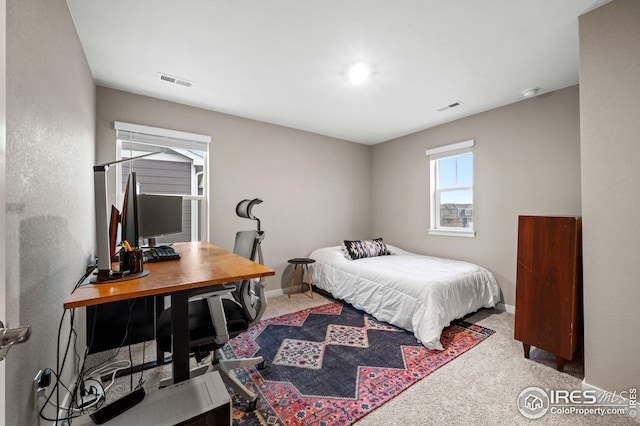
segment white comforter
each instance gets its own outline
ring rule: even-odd
[[[471,263],[415,254],[386,244],[394,254],[392,255],[353,260],[346,259],[340,246],[321,248],[311,253],[310,258],[317,260],[312,266],[312,284],[372,315],[378,320],[390,323],[410,331],[428,348],[442,350],[440,339],[441,331],[453,320],[484,307],[493,307],[499,300],[499,287],[493,275],[486,269]]]

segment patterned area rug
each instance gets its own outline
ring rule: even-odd
[[[260,395],[258,410],[247,411],[247,402],[234,396],[233,425],[349,425],[399,394],[413,384],[490,336],[494,331],[462,321],[456,322],[442,332],[443,351],[430,350],[418,343],[412,333],[376,320],[369,315],[339,302],[333,303],[265,320],[246,333],[235,338],[223,349],[226,357],[240,357],[263,356],[268,366],[263,370],[252,368],[235,370],[239,379]]]

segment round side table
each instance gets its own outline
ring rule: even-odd
[[[295,258],[288,260],[288,263],[295,265],[292,277],[290,288],[288,295],[289,299],[291,296],[295,280],[296,273],[299,266],[301,270],[301,290],[303,290],[304,284],[304,272],[306,268],[309,290],[310,295],[313,299],[312,281],[309,274],[308,265],[316,262],[314,259],[306,258]]]

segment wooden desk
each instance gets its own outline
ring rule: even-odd
[[[111,283],[89,284],[82,285],[71,294],[64,303],[64,309],[70,309],[147,296],[171,295],[173,346],[173,378],[175,383],[189,379],[189,343],[188,304],[189,292],[195,289],[231,282],[274,275],[274,271],[266,267],[229,252],[213,244],[205,242],[173,243],[174,248],[181,256],[181,260],[145,264],[145,269],[150,271],[149,275],[141,278]]]

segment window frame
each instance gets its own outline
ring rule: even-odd
[[[191,200],[192,221],[191,236],[191,241],[209,241],[209,207],[209,152],[211,136],[141,125],[115,121],[113,126],[116,130],[116,158],[119,160],[123,159],[123,154],[126,150],[125,143],[130,142],[147,145],[170,148],[177,152],[191,149],[203,152],[203,171],[196,174],[202,173],[203,195],[193,195],[193,192],[197,193],[197,179],[192,182],[192,194],[182,194],[184,200]],[[117,163],[116,188],[122,188],[122,171],[123,163]],[[116,193],[117,202],[121,205],[123,195],[119,189]],[[204,212],[204,220],[200,221],[200,211]],[[175,194],[168,194],[152,193],[156,195],[177,195]]]
[[[473,159],[473,148],[475,145],[475,140],[470,140],[434,148],[428,149],[424,152],[429,159],[430,177],[430,211],[428,235],[438,235],[462,237],[475,237],[476,232],[473,219],[470,226],[465,228],[441,226],[441,193],[464,190],[470,190],[472,194],[471,206],[475,211],[474,204],[474,197],[475,169]],[[470,186],[459,186],[443,189],[439,188],[438,175],[439,161],[448,158],[459,156],[467,153],[471,153],[472,181]]]

